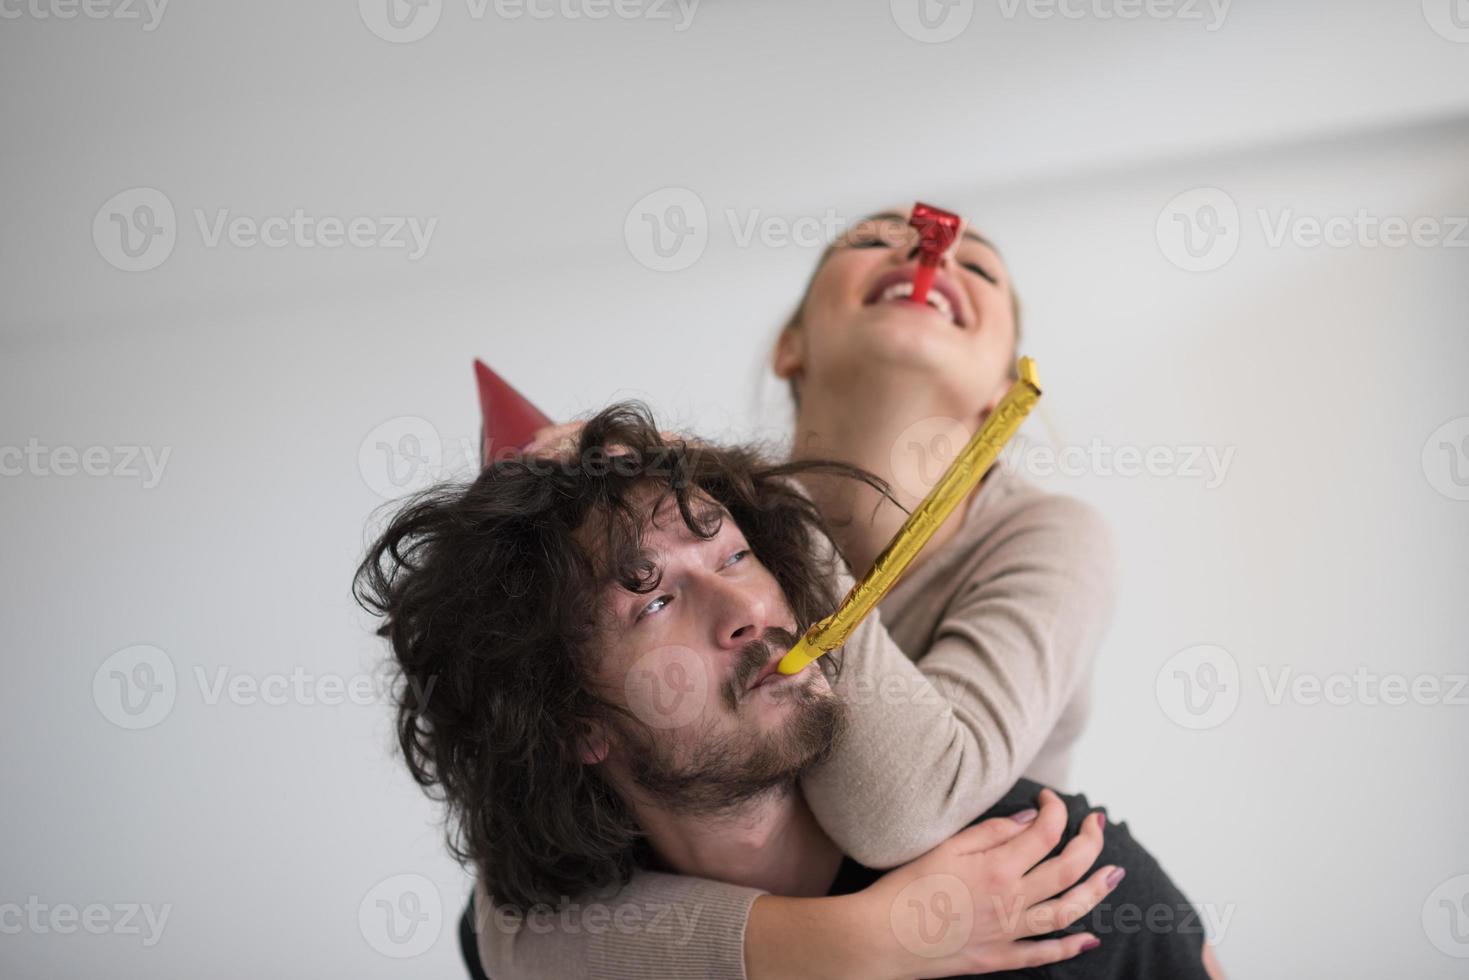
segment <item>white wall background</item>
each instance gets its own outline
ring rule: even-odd
[[[385,708],[209,697],[219,678],[369,676],[384,654],[347,591],[384,475],[376,441],[434,432],[449,468],[477,425],[468,358],[480,353],[558,417],[626,396],[646,397],[669,422],[719,437],[779,434],[784,397],[760,363],[817,250],[739,244],[730,222],[846,217],[920,196],[959,207],[1003,245],[1019,285],[1048,397],[1027,431],[1032,445],[1232,452],[1223,479],[1103,473],[1045,478],[1107,511],[1125,554],[1123,600],[1097,675],[1098,714],[1081,750],[1075,783],[1128,821],[1221,923],[1223,962],[1237,977],[1464,975],[1469,909],[1453,924],[1439,902],[1469,893],[1464,764],[1469,704],[1385,705],[1355,687],[1343,706],[1269,697],[1282,678],[1371,672],[1451,681],[1469,670],[1463,624],[1469,513],[1440,442],[1469,428],[1469,247],[1270,244],[1281,217],[1447,219],[1469,212],[1469,31],[1456,31],[1447,3],[1239,3],[1202,19],[1105,17],[1113,3],[1074,4],[1076,19],[985,3],[952,41],[930,44],[899,29],[906,4],[702,3],[681,32],[675,20],[474,17],[462,0],[442,0],[437,28],[414,44],[382,41],[350,4],[170,5],[154,31],[128,19],[40,18],[54,6],[8,7],[1,26],[0,447],[48,449],[0,482],[0,608],[4,629],[0,769],[6,796],[0,903],[41,924],[0,915],[0,973],[9,976],[459,975],[453,921],[467,883],[442,851],[434,813],[392,755]],[[438,221],[426,256],[410,262],[402,250],[208,247],[195,217],[288,215],[298,207],[315,217],[407,216]],[[709,246],[688,270],[657,274],[636,262],[623,227],[638,200],[664,187],[688,187],[706,208]],[[157,188],[176,210],[176,247],[156,269],[127,274],[107,262],[90,231],[103,202],[131,187]],[[398,874],[426,875],[444,903],[443,930],[417,961],[382,956],[357,915]],[[1210,272],[1179,269],[1169,202],[1199,186],[1222,189],[1237,208],[1237,254]],[[104,661],[139,643],[158,648],[176,670],[171,711],[148,728],[119,728]],[[1170,657],[1208,643],[1240,674],[1210,714],[1189,715]],[[69,475],[59,448],[169,452],[156,487],[141,477]],[[114,925],[96,935],[50,920],[51,909],[99,904]],[[160,939],[115,928],[126,905],[169,911]]]

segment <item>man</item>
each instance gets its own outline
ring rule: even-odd
[[[439,487],[409,502],[393,519],[358,571],[357,595],[381,615],[406,685],[434,684],[430,700],[400,699],[397,732],[413,776],[448,802],[451,846],[503,908],[526,909],[617,886],[644,870],[662,871],[759,889],[776,901],[823,901],[791,935],[803,948],[754,949],[746,959],[752,980],[767,972],[766,956],[790,974],[810,947],[812,968],[849,956],[851,977],[952,976],[1051,963],[1055,975],[1204,976],[1198,921],[1124,928],[1121,911],[1165,908],[1182,918],[1188,902],[1121,827],[1103,831],[1080,797],[1061,802],[1032,784],[1022,784],[986,817],[1020,816],[978,824],[887,876],[847,859],[813,817],[798,786],[801,775],[824,761],[849,722],[837,654],[787,678],[774,667],[803,629],[836,607],[832,578],[815,557],[823,526],[810,500],[784,481],[793,473],[817,467],[865,478],[845,464],[810,461],[769,467],[751,450],[665,444],[644,410],[619,404],[586,424],[577,461],[505,460],[487,469],[469,488]],[[660,963],[652,951],[634,975],[659,975]],[[1019,941],[1061,929],[1044,942]]]

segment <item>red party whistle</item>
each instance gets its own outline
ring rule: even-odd
[[[909,223],[919,234],[919,246],[918,269],[915,275],[911,297],[912,302],[923,303],[933,283],[939,262],[958,237],[962,226],[962,219],[956,214],[919,202],[914,205]]]
[[[481,448],[483,465],[490,465],[496,451],[508,446],[520,450],[530,442],[538,429],[553,424],[551,420],[520,393],[481,360],[475,359],[474,364],[482,418]]]

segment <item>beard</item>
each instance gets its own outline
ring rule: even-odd
[[[629,734],[628,773],[635,785],[654,803],[671,812],[686,816],[707,816],[734,811],[767,795],[791,792],[800,776],[829,757],[846,730],[848,717],[845,703],[828,688],[815,685],[824,672],[807,668],[804,678],[786,683],[777,697],[789,706],[788,715],[778,726],[765,729],[742,727],[733,731],[716,731],[713,721],[692,740],[670,740],[645,729]],[[769,661],[769,644],[757,641],[747,646],[723,695],[737,716],[750,679]],[[788,648],[797,639],[785,630],[772,629],[766,634]]]

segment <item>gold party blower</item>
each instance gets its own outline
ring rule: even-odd
[[[913,511],[861,581],[856,583],[834,613],[813,625],[777,665],[781,674],[795,674],[820,657],[844,644],[858,624],[875,608],[938,529],[981,480],[1042,395],[1033,359],[1024,356],[1018,362],[1018,378],[919,506]]]

